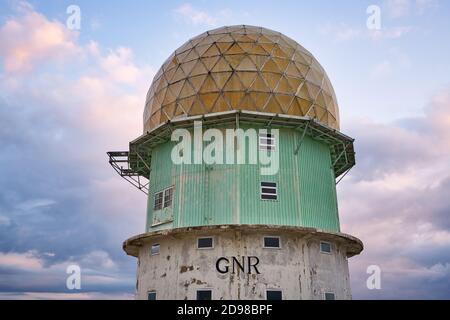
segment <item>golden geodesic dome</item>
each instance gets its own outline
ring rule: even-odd
[[[339,121],[338,106],[334,91],[329,79],[324,70],[313,55],[293,40],[278,32],[259,27],[240,25],[220,28],[206,32],[188,41],[173,53],[164,63],[155,76],[147,95],[144,113],[144,132],[150,131],[162,123],[174,118],[235,110],[245,110],[311,117],[332,128],[339,129]]]

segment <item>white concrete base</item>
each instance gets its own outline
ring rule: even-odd
[[[363,247],[361,241],[345,234],[323,232],[310,228],[274,226],[263,226],[227,225],[177,229],[148,233],[131,238],[124,243],[124,248],[127,253],[138,257],[137,299],[147,299],[149,290],[156,292],[157,299],[184,299],[195,300],[199,289],[211,289],[213,300],[225,299],[229,300],[266,299],[266,290],[281,290],[283,299],[324,299],[325,292],[334,293],[336,299],[351,299],[347,257],[360,253]],[[281,249],[264,248],[263,236],[280,236]],[[197,237],[210,237],[214,237],[214,249],[197,249]],[[320,241],[331,242],[332,253],[320,253]],[[152,256],[150,250],[153,244],[160,244],[160,253]],[[240,262],[244,270],[240,269],[236,262]],[[226,269],[229,264],[228,272],[222,274]],[[217,265],[217,260],[223,257]]]

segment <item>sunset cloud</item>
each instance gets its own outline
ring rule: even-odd
[[[7,72],[29,72],[37,65],[48,60],[64,61],[75,55],[80,54],[80,49],[76,44],[77,34],[67,29],[65,25],[57,21],[50,21],[43,15],[33,10],[32,7],[21,5],[21,15],[17,17],[8,19],[0,29],[0,56],[4,62],[4,67]]]
[[[129,300],[134,299],[134,294],[128,293],[111,293],[93,292],[73,293],[51,292],[3,292],[5,293],[0,292],[0,299],[3,300]]]
[[[166,34],[179,33],[183,38],[209,26],[227,23],[231,15],[231,10],[218,11],[206,4],[200,8],[187,4],[168,8],[163,12],[169,18],[163,35],[150,20],[141,31],[148,43],[109,34],[123,29],[111,30],[103,39],[87,27],[78,33],[67,29],[59,14],[56,21],[25,2],[19,2],[9,14],[2,15],[0,26],[0,140],[1,147],[0,217],[0,299],[85,299],[134,298],[136,261],[121,250],[122,241],[130,236],[144,231],[147,197],[123,181],[108,165],[106,151],[127,150],[129,142],[142,133],[142,115],[146,92],[159,65],[166,57],[168,48],[176,49],[177,44]],[[427,53],[407,49],[417,46],[417,40],[402,48],[402,43],[418,35],[419,26],[387,26],[378,34],[373,34],[364,27],[365,10],[360,15],[322,30],[327,37],[318,37],[299,27],[299,40],[303,40],[321,54],[328,66],[337,66],[329,72],[339,97],[345,96],[350,105],[341,104],[348,124],[343,132],[355,138],[356,165],[338,185],[339,211],[343,232],[358,236],[366,246],[361,255],[350,259],[353,298],[449,298],[450,276],[450,89],[448,83],[435,94],[428,94],[443,81],[438,75],[448,75],[448,70],[440,66],[439,53],[447,58],[446,42],[440,42],[440,49],[433,53],[435,64]],[[361,107],[371,93],[390,106],[393,98],[405,99],[400,89],[394,98],[382,85],[395,87],[404,83],[409,97],[414,96],[414,104],[400,105],[410,113],[393,118],[370,117],[371,111]],[[431,8],[438,2],[422,0],[391,2],[395,22]],[[83,292],[68,292],[65,286],[67,264],[80,264],[83,274]],[[367,266],[380,265],[382,272],[382,290],[367,290]],[[117,24],[103,18],[101,31]],[[428,100],[425,104],[414,95],[419,89]],[[352,40],[370,40],[361,45],[352,46]],[[139,62],[149,58],[155,66]],[[355,110],[364,117],[348,116]],[[346,71],[339,79],[338,69]],[[155,37],[169,43],[154,42]],[[266,22],[254,19],[255,24]]]
[[[0,203],[0,292],[5,292],[0,298],[29,299],[54,298],[101,298],[128,297],[123,293],[134,286],[135,261],[129,259],[120,251],[121,241],[143,226],[143,214],[128,218],[127,225],[123,224],[124,212],[130,212],[130,207],[143,213],[146,198],[134,191],[114,175],[107,162],[106,151],[126,146],[130,140],[141,134],[143,101],[153,74],[151,66],[135,64],[132,50],[126,47],[106,48],[93,41],[83,44],[78,43],[76,35],[68,32],[62,23],[50,20],[27,5],[0,26],[0,41],[7,44],[1,46],[0,53],[4,68],[0,75],[0,141],[3,150],[0,165],[9,169],[2,173]],[[81,265],[83,292],[72,293],[65,292],[66,268],[68,264]],[[103,293],[89,292],[102,289]],[[107,212],[102,204],[107,203]],[[22,56],[16,52],[26,52]]]
[[[10,268],[23,270],[34,271],[43,269],[43,264],[42,260],[35,256],[35,254],[31,251],[24,253],[0,253],[0,268]]]
[[[190,3],[186,3],[181,5],[174,10],[175,16],[178,19],[190,24],[197,25],[216,26],[224,20],[229,19],[231,15],[231,10],[225,9],[219,10],[217,14],[212,14],[206,11],[200,9],[194,8]]]
[[[124,47],[120,47],[115,50],[109,52],[107,56],[101,58],[101,66],[115,81],[127,83],[135,83],[139,78],[141,71],[132,61],[132,53],[130,49]]]
[[[411,287],[415,287],[416,292],[402,298],[411,298],[415,296],[441,298],[446,297],[442,291],[435,291],[422,283],[428,281],[440,281],[439,286],[450,286],[449,276],[450,250],[450,174],[449,168],[450,158],[450,88],[436,95],[425,108],[423,116],[400,119],[393,123],[383,124],[367,121],[356,121],[350,131],[356,139],[357,165],[339,187],[340,209],[344,231],[360,237],[365,245],[365,250],[358,258],[350,261],[354,277],[352,282],[357,294],[363,297],[375,298],[380,294],[384,297],[398,298]],[[385,276],[383,293],[370,291],[365,288],[365,268],[371,264],[378,264]]]

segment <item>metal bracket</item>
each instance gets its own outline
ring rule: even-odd
[[[336,183],[336,185],[343,179],[352,168],[351,166],[349,169],[345,171],[345,172],[339,179]]]
[[[148,196],[148,191],[149,181],[141,181],[142,176],[137,172],[131,169],[129,161],[129,152],[125,151],[114,151],[110,152],[106,152],[109,157],[109,163],[118,174],[127,181]],[[120,164],[126,164],[125,168]],[[141,158],[145,165],[147,164]],[[137,157],[140,157],[139,153]]]
[[[136,151],[136,154],[141,161],[142,161],[145,166],[149,171],[150,172],[151,172],[151,168],[150,167],[147,163],[139,153],[136,149],[135,153]]]
[[[302,135],[298,144],[295,150],[294,151],[294,155],[297,155],[302,143],[305,136],[310,123],[309,121],[308,121],[304,128]]]
[[[270,128],[273,121],[277,116],[277,114],[273,116],[266,125],[267,128]]]
[[[344,148],[343,146],[343,150],[335,160],[332,165],[333,168],[335,165],[342,156],[343,155],[346,153],[347,147],[350,145],[348,144],[343,144]]]

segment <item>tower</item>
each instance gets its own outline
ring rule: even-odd
[[[131,142],[127,152],[108,152],[110,163],[119,174],[148,195],[147,221],[144,233],[126,240],[122,246],[127,254],[138,258],[137,279],[137,299],[351,299],[347,258],[360,253],[364,247],[359,239],[340,232],[335,182],[355,164],[353,140],[339,131],[339,115],[337,101],[330,80],[317,60],[308,51],[291,39],[277,32],[259,27],[241,25],[221,28],[206,32],[186,42],[167,59],[155,76],[147,95],[144,113],[144,134]],[[223,141],[224,147],[211,150],[211,143]],[[205,154],[212,156],[214,161],[205,159]]]

